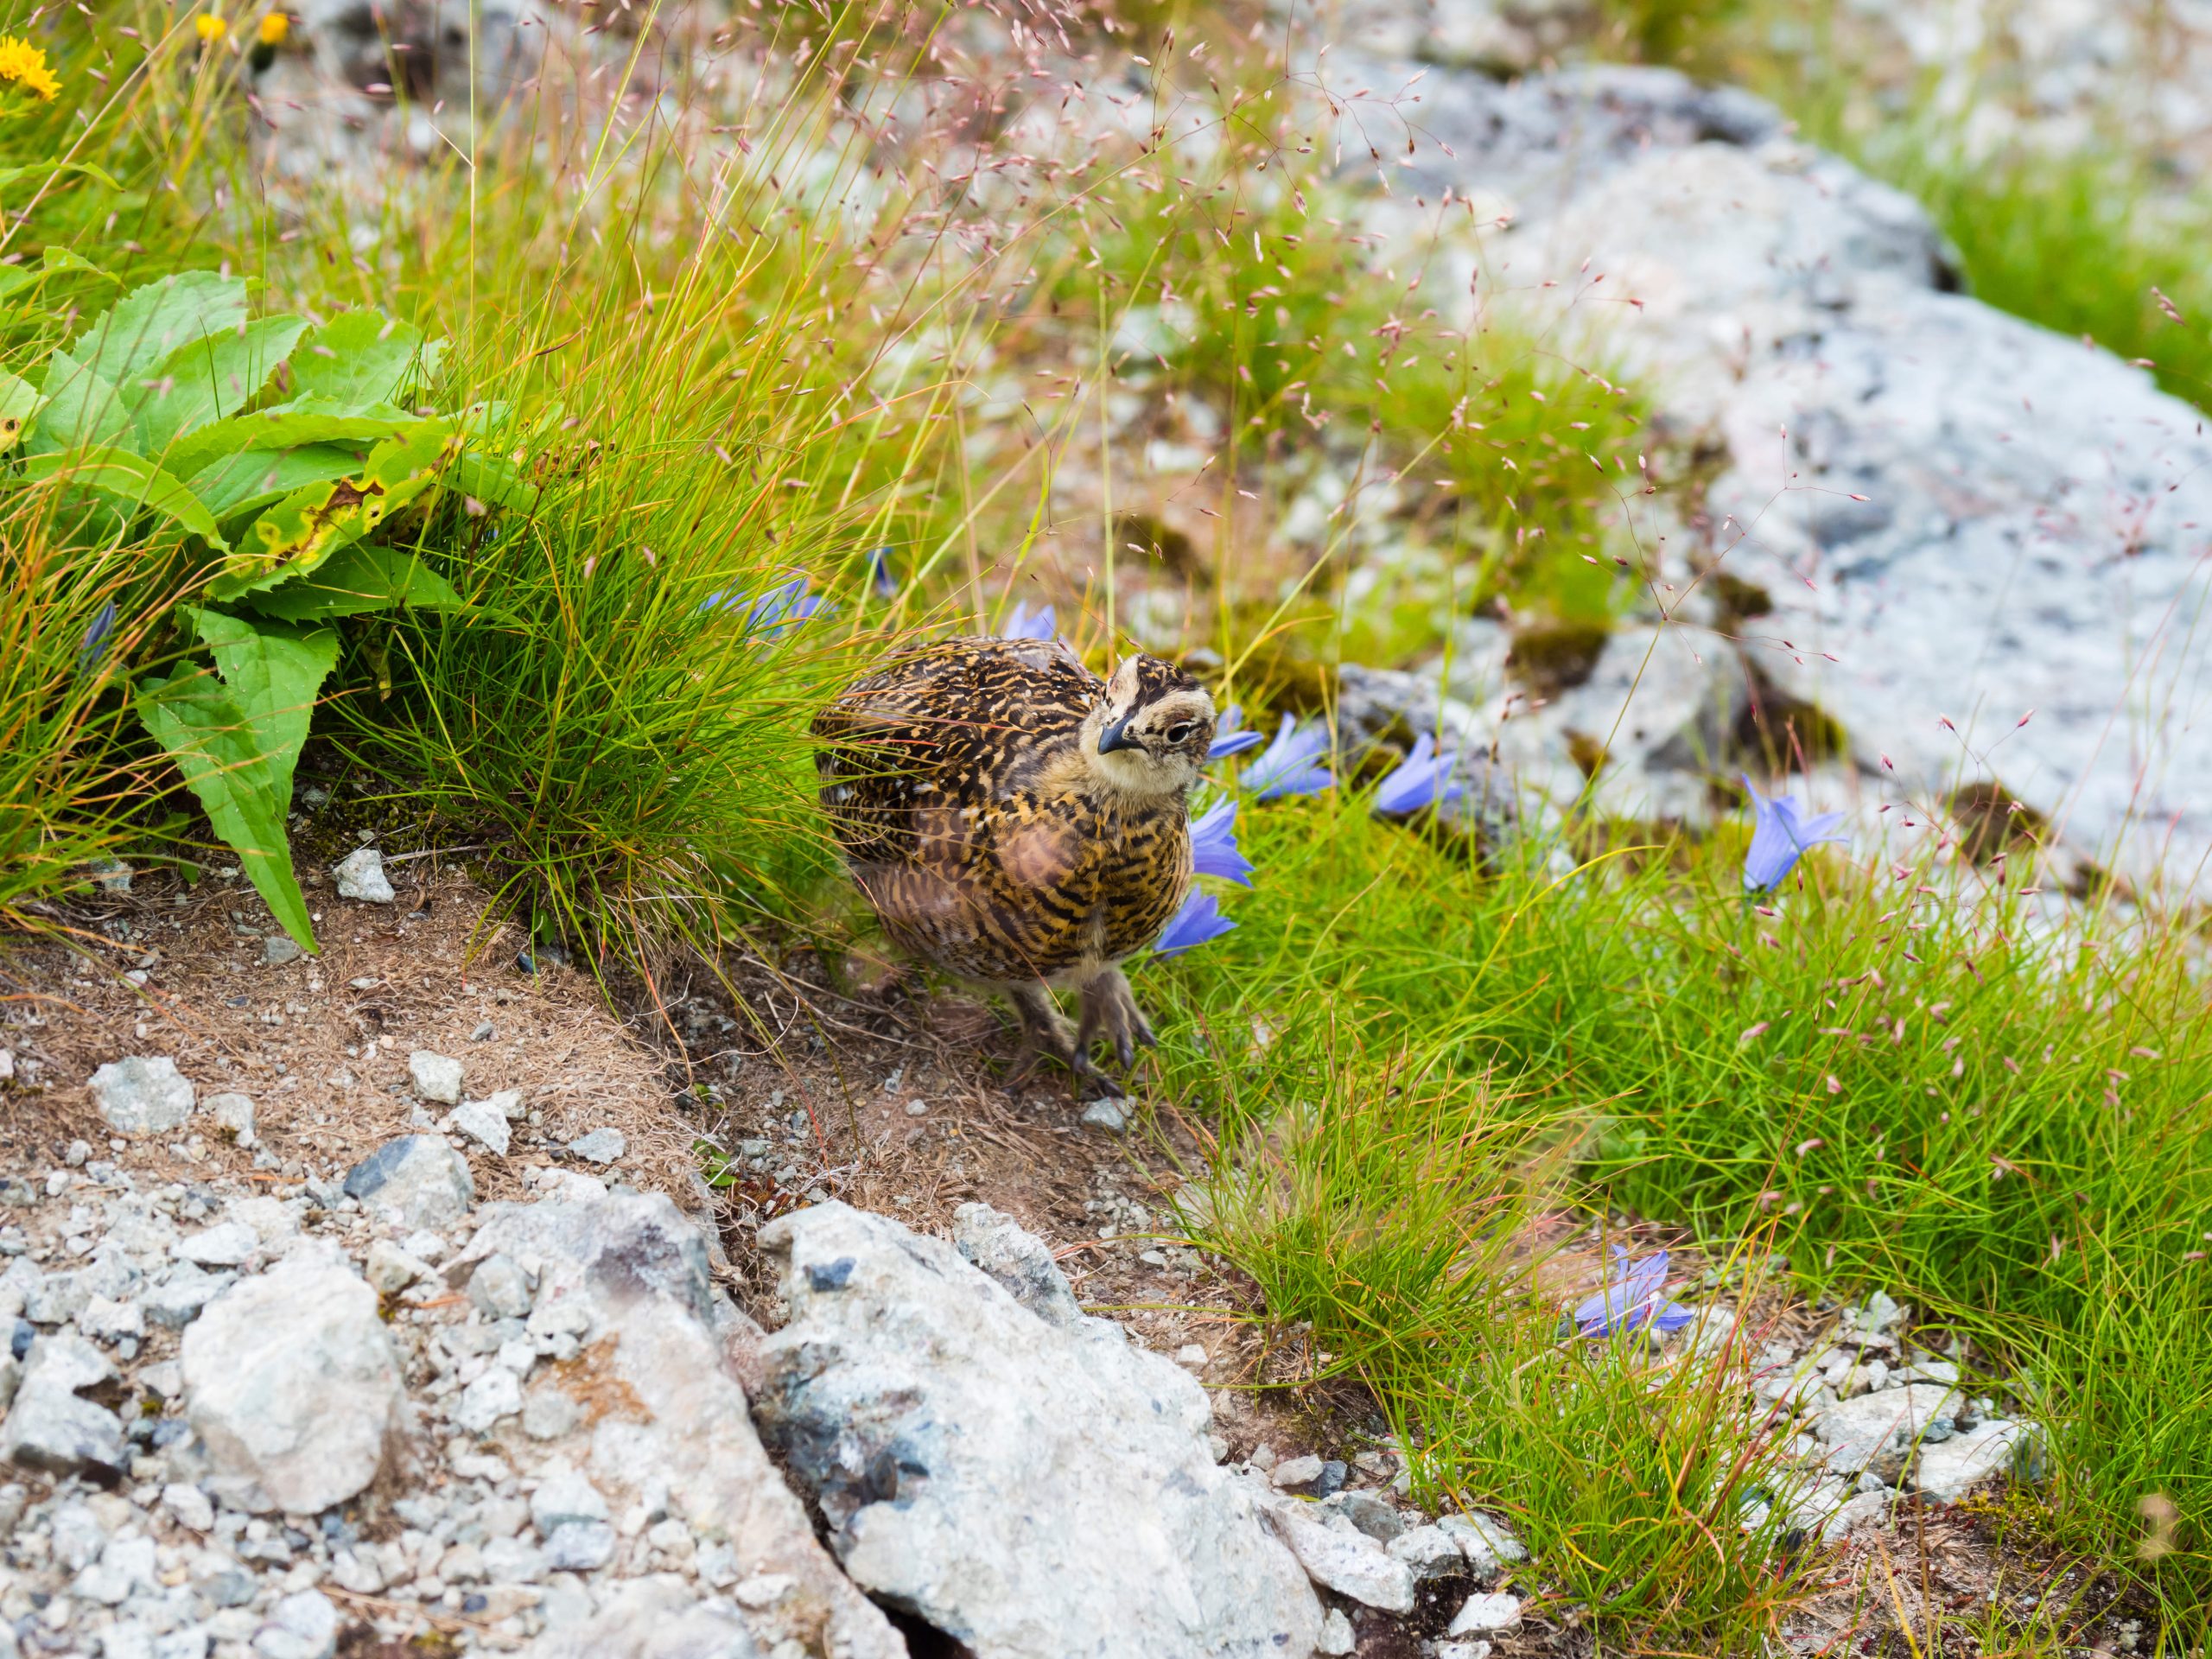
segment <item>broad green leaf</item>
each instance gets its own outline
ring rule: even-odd
[[[142,682],[135,705],[148,730],[170,754],[219,836],[238,852],[245,870],[280,922],[304,950],[315,949],[311,922],[293,869],[285,828],[296,766],[318,690],[336,660],[337,636],[327,629],[310,632],[201,610],[193,613],[196,626],[216,656],[217,671],[180,669],[168,679]]]
[[[454,487],[470,497],[502,508],[527,512],[535,509],[539,493],[536,487],[525,482],[514,467],[502,460],[465,452],[455,461],[452,482]]]
[[[321,397],[310,397],[213,423],[178,438],[164,454],[165,464],[180,475],[191,476],[219,458],[245,452],[273,450],[306,444],[352,442],[370,442],[410,431],[423,419],[385,404],[351,405]]]
[[[281,791],[283,805],[289,809],[294,769],[305,741],[320,685],[335,664],[338,638],[330,629],[302,630],[199,607],[189,612],[198,633],[215,656],[218,671],[230,693],[247,714]]]
[[[31,455],[24,463],[22,476],[33,483],[57,478],[77,486],[95,490],[124,502],[133,511],[143,509],[162,513],[188,531],[201,536],[217,550],[230,551],[213,515],[199,498],[175,477],[133,452],[114,445]]]
[[[188,486],[219,520],[260,511],[309,485],[358,474],[365,463],[367,449],[359,445],[309,444],[295,448],[270,451],[251,450],[231,455],[189,476]]]
[[[94,365],[104,377],[119,385],[148,374],[168,355],[191,341],[238,328],[247,321],[246,286],[243,279],[205,271],[187,271],[144,284],[126,294],[82,333],[72,348],[79,361]]]
[[[127,443],[131,431],[128,411],[114,383],[64,348],[56,348],[48,361],[42,388],[45,402],[25,441],[26,450],[35,453]]]
[[[28,383],[13,375],[0,372],[0,454],[13,449],[20,439],[26,424],[41,408],[46,399]]]
[[[236,412],[257,394],[308,327],[304,318],[276,315],[256,320],[242,328],[191,340],[170,353],[146,376],[132,379],[121,388],[124,401],[131,409],[140,448],[146,454],[164,457],[180,436]]]
[[[291,370],[296,391],[346,404],[394,403],[409,379],[426,375],[432,365],[417,361],[424,354],[422,333],[406,323],[365,309],[341,313],[316,330],[292,357]]]
[[[80,256],[57,245],[50,245],[45,249],[41,264],[0,264],[0,300],[5,300],[22,289],[41,283],[48,277],[62,272],[80,271],[112,282],[118,279]]]
[[[337,551],[311,575],[296,579],[268,592],[250,595],[245,601],[258,611],[291,621],[308,621],[393,608],[460,609],[467,607],[460,594],[418,556],[358,542]]]
[[[425,419],[413,432],[378,443],[358,474],[306,486],[264,512],[238,537],[238,550],[208,591],[214,599],[229,599],[313,570],[335,550],[373,530],[389,514],[433,486],[460,441],[449,423]]]

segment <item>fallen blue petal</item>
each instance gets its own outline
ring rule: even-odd
[[[1010,639],[1051,640],[1056,635],[1056,614],[1053,606],[1045,605],[1033,607],[1025,605],[1017,608],[1014,615],[1000,630],[997,637]]]

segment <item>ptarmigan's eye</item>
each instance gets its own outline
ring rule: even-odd
[[[1166,741],[1172,746],[1179,745],[1186,741],[1192,734],[1192,727],[1190,722],[1178,723],[1166,733]]]

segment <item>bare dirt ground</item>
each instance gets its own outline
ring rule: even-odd
[[[480,1199],[522,1197],[525,1171],[576,1160],[568,1143],[602,1127],[620,1130],[626,1150],[601,1176],[666,1192],[695,1214],[709,1209],[726,1259],[717,1265],[743,1306],[770,1325],[781,1312],[751,1236],[773,1214],[830,1196],[943,1234],[959,1205],[979,1199],[1007,1212],[1051,1244],[1078,1297],[1209,1383],[1230,1455],[1322,1453],[1387,1476],[1386,1422],[1363,1389],[1344,1382],[1296,1386],[1313,1358],[1295,1333],[1268,1326],[1252,1282],[1178,1238],[1171,1200],[1212,1147],[1169,1101],[1146,1101],[1128,1135],[1083,1126],[1063,1078],[1021,1073],[1017,1042],[998,1013],[960,995],[837,989],[810,956],[664,974],[622,1019],[587,973],[522,958],[524,939],[486,920],[486,896],[466,869],[423,859],[391,865],[397,900],[388,907],[344,901],[309,878],[322,954],[295,957],[247,884],[217,874],[194,887],[154,874],[71,912],[78,948],[17,942],[0,957],[0,1048],[12,1056],[13,1080],[0,1081],[0,1174],[38,1178],[69,1162],[110,1157],[151,1179],[194,1183],[334,1181],[386,1139],[437,1122],[409,1083],[410,1052],[429,1049],[463,1062],[467,1098],[517,1090],[524,1109],[505,1158],[469,1146]],[[1885,1656],[2150,1652],[2156,1635],[2082,1573],[2007,1541],[2020,1533],[1994,1505],[1924,1511],[1910,1503],[1830,1555],[1818,1591],[1788,1624],[1792,1652]],[[202,1090],[247,1093],[257,1106],[254,1145],[203,1133],[129,1142],[109,1136],[85,1084],[99,1065],[132,1054],[171,1056]],[[1540,1592],[1523,1631],[1497,1644],[1500,1659],[1595,1651],[1571,1617],[1549,1619]],[[1412,1659],[1442,1606],[1400,1622],[1363,1618],[1360,1652],[1370,1659]],[[1772,1296],[1745,1309],[1758,1338],[1804,1335],[1822,1312]],[[1637,1226],[1624,1236],[1681,1248],[1661,1230]]]

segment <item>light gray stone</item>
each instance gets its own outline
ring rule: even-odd
[[[251,1148],[257,1144],[255,1125],[255,1104],[251,1097],[243,1093],[227,1091],[209,1096],[201,1104],[201,1109],[213,1117],[219,1130],[227,1135],[238,1147]]]
[[[477,1262],[467,1281],[467,1294],[472,1302],[490,1319],[526,1319],[531,1311],[533,1294],[528,1273],[511,1257],[502,1253],[496,1253]]]
[[[1470,1596],[1455,1614],[1446,1633],[1449,1637],[1481,1637],[1508,1634],[1518,1629],[1522,1619],[1522,1602],[1519,1597],[1498,1592],[1478,1592]]]
[[[1831,1472],[1847,1478],[1869,1471],[1887,1483],[1895,1483],[1923,1440],[1948,1439],[1963,1402],[1956,1392],[1935,1384],[1916,1383],[1859,1396],[1831,1405],[1813,1421],[1813,1432],[1827,1449],[1827,1465]]]
[[[2196,409],[2159,391],[2149,372],[1959,294],[1951,252],[1917,204],[1789,135],[1757,99],[1707,92],[1672,71],[1593,66],[1501,84],[1471,73],[1432,70],[1421,86],[1422,137],[1370,227],[1430,236],[1423,202],[1451,186],[1512,224],[1444,255],[1440,291],[1466,292],[1462,273],[1483,270],[1482,294],[1513,294],[1529,324],[1568,353],[1599,349],[1656,398],[1660,429],[1716,437],[1724,461],[1700,502],[1720,571],[1764,594],[1767,613],[1714,627],[1686,563],[1659,573],[1677,589],[1660,642],[1693,674],[1696,652],[1747,685],[1756,675],[1769,709],[1820,710],[1840,728],[1842,753],[1814,793],[1852,814],[1860,856],[1904,854],[1923,835],[1956,831],[1975,811],[1942,804],[1970,785],[2003,821],[2015,799],[2043,814],[2066,849],[2139,880],[2188,879],[2212,845],[2212,722],[2139,715],[2196,707],[2212,671],[2212,636],[2187,624],[2201,570],[2202,525],[2212,521],[2212,448]],[[1726,774],[1737,760],[1723,724],[1659,722],[1652,746],[1599,773],[1604,805],[1707,810],[1666,775]],[[1335,72],[1395,87],[1414,69],[1335,57]],[[1592,308],[1585,296],[1598,275],[1637,306]],[[1527,729],[1565,723],[1548,709]]]
[[[817,1540],[804,1507],[786,1486],[759,1441],[745,1393],[728,1367],[705,1244],[697,1229],[663,1196],[582,1192],[564,1181],[549,1200],[486,1206],[467,1249],[448,1268],[454,1280],[496,1254],[533,1265],[538,1279],[528,1329],[542,1345],[588,1341],[593,1358],[589,1411],[563,1389],[579,1386],[563,1367],[543,1368],[524,1406],[524,1427],[541,1468],[563,1460],[597,1500],[539,1487],[531,1500],[549,1522],[570,1515],[557,1530],[587,1528],[562,1548],[591,1544],[600,1529],[641,1505],[683,1516],[696,1535],[728,1552],[725,1584],[766,1573],[789,1574],[795,1587],[775,1611],[794,1629],[816,1632],[818,1647],[860,1659],[896,1659],[903,1646],[883,1615],[842,1574]],[[549,1536],[543,1614],[551,1630],[575,1580],[556,1566]],[[618,1419],[599,1403],[617,1392],[626,1402]]]
[[[92,1076],[90,1088],[103,1120],[118,1135],[137,1135],[166,1133],[181,1127],[192,1115],[195,1096],[194,1085],[181,1073],[172,1058],[160,1057],[131,1057],[99,1066]]]
[[[1363,1491],[1338,1491],[1321,1501],[1321,1507],[1346,1519],[1365,1535],[1387,1547],[1407,1529],[1407,1520],[1395,1507],[1372,1492]]]
[[[2012,1471],[2036,1432],[2030,1424],[1990,1418],[1958,1432],[1940,1444],[1922,1446],[1914,1471],[1914,1488],[1936,1503],[1956,1503],[1978,1484]]]
[[[480,1435],[488,1433],[498,1421],[521,1411],[523,1402],[519,1382],[515,1372],[502,1364],[490,1367],[464,1389],[450,1414],[454,1424],[462,1431]]]
[[[1046,1244],[989,1205],[970,1202],[957,1208],[953,1220],[953,1243],[962,1257],[989,1276],[1031,1313],[1052,1325],[1066,1328],[1080,1328],[1086,1318]]]
[[[598,1613],[563,1628],[550,1628],[524,1651],[525,1659],[766,1659],[744,1623],[724,1603],[715,1607],[695,1599],[680,1584],[657,1577],[630,1580],[613,1586]],[[789,1645],[793,1655],[805,1651],[795,1642]]]
[[[156,1551],[154,1541],[134,1529],[118,1534],[107,1542],[97,1560],[80,1570],[72,1586],[73,1592],[85,1599],[108,1606],[118,1606],[137,1592],[152,1590],[156,1585]]]
[[[1258,1500],[1271,1525],[1313,1582],[1353,1600],[1398,1615],[1411,1613],[1416,1603],[1415,1577],[1410,1566],[1357,1530],[1350,1522],[1303,1500],[1269,1491]]]
[[[761,1232],[762,1246],[785,1259],[781,1283],[791,1319],[762,1344],[755,1418],[819,1503],[835,1549],[856,1584],[908,1607],[985,1659],[1050,1659],[1094,1649],[1108,1631],[1119,1649],[1153,1656],[1306,1656],[1319,1634],[1322,1612],[1297,1562],[1257,1514],[1261,1493],[1215,1465],[1205,1444],[1211,1413],[1204,1390],[1186,1372],[1099,1320],[1049,1321],[944,1243],[831,1201],[780,1218]],[[1002,1236],[988,1254],[1002,1262],[1021,1256]],[[1411,1575],[1348,1527],[1349,1535],[1408,1580]],[[1050,1503],[1008,1502],[1010,1493],[1050,1494]]]
[[[371,848],[361,848],[338,862],[331,870],[340,898],[378,904],[391,904],[396,895],[385,874],[381,853]]]
[[[1427,1524],[1408,1529],[1386,1542],[1386,1552],[1408,1567],[1417,1580],[1458,1574],[1466,1569],[1466,1561],[1457,1540],[1440,1527]]]
[[[416,1093],[423,1099],[448,1105],[457,1105],[461,1097],[464,1069],[461,1061],[433,1051],[418,1050],[410,1052],[408,1065],[410,1081]]]
[[[305,954],[301,945],[288,935],[274,934],[264,937],[263,943],[263,959],[264,965],[272,966],[284,965],[299,959]]]
[[[453,1225],[467,1212],[474,1198],[474,1184],[465,1159],[442,1136],[418,1133],[387,1141],[347,1172],[343,1190],[374,1212],[395,1211],[406,1226],[433,1229]]]
[[[0,1457],[22,1466],[59,1476],[86,1472],[112,1476],[127,1469],[129,1459],[121,1422],[113,1412],[78,1396],[78,1391],[113,1378],[114,1368],[89,1343],[72,1333],[54,1333],[38,1337],[31,1344],[16,1394],[0,1432]]]
[[[265,1624],[253,1636],[253,1650],[264,1659],[333,1659],[341,1624],[335,1605],[321,1592],[310,1589],[287,1595],[275,1604]]]
[[[531,1519],[543,1535],[570,1522],[599,1522],[607,1520],[609,1512],[606,1499],[587,1477],[574,1471],[563,1469],[547,1476],[531,1497]]]
[[[1326,1615],[1315,1649],[1316,1654],[1326,1656],[1348,1656],[1355,1654],[1357,1643],[1357,1634],[1351,1622],[1340,1610],[1332,1608]]]
[[[593,1571],[605,1565],[613,1554],[615,1541],[614,1529],[603,1521],[569,1521],[556,1527],[543,1539],[545,1564],[551,1569],[572,1571]]]
[[[214,1517],[212,1501],[198,1486],[173,1482],[162,1489],[161,1504],[181,1525],[194,1531],[205,1533],[213,1528]]]
[[[1325,1460],[1317,1455],[1307,1454],[1282,1459],[1270,1473],[1270,1479],[1276,1487],[1287,1490],[1306,1487],[1320,1478],[1325,1469]]]
[[[102,1296],[93,1296],[75,1319],[77,1329],[85,1336],[110,1344],[142,1338],[145,1333],[145,1319],[142,1309],[135,1302],[114,1300]]]
[[[1480,1510],[1443,1516],[1435,1524],[1456,1542],[1471,1571],[1481,1580],[1494,1577],[1504,1566],[1528,1560],[1528,1549],[1505,1523]]]
[[[540,1580],[549,1569],[544,1553],[537,1547],[515,1537],[493,1538],[483,1548],[483,1557],[487,1580],[493,1583],[531,1584]]]
[[[409,1420],[398,1365],[371,1287],[346,1266],[318,1251],[303,1249],[263,1274],[241,1281],[213,1300],[186,1332],[181,1355],[188,1418],[207,1449],[214,1488],[238,1508],[313,1515],[354,1496],[367,1486],[398,1449]]]
[[[233,1274],[209,1274],[195,1264],[185,1263],[171,1270],[160,1284],[141,1294],[139,1301],[147,1319],[158,1327],[179,1331],[190,1323],[204,1306],[234,1280]]]
[[[1111,1134],[1121,1134],[1128,1128],[1130,1115],[1125,1103],[1110,1098],[1100,1098],[1086,1103],[1078,1118],[1080,1124]]]
[[[200,1267],[235,1267],[243,1264],[261,1247],[261,1238],[251,1224],[241,1221],[227,1221],[181,1237],[172,1249],[177,1260]]]
[[[372,1243],[364,1262],[364,1276],[370,1286],[382,1294],[392,1295],[435,1271],[390,1239],[378,1239]]]
[[[569,1142],[567,1150],[600,1166],[610,1165],[619,1160],[626,1151],[626,1143],[621,1133],[610,1126],[601,1126]]]
[[[447,1119],[446,1125],[481,1145],[497,1155],[505,1156],[510,1148],[511,1131],[508,1117],[493,1100],[462,1102]]]

